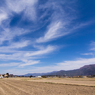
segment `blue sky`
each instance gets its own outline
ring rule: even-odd
[[[77,69],[85,65],[94,64],[95,64],[95,0],[85,0],[87,1],[81,0],[0,0],[0,73],[9,73],[18,74],[35,73],[39,73],[55,71],[62,70],[70,70]]]

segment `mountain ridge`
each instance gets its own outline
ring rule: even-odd
[[[78,75],[84,76],[91,75],[95,75],[95,64],[90,64],[92,65],[86,65],[78,69],[70,70],[66,71],[64,70],[56,71],[45,73],[30,73],[23,75],[26,76],[31,76],[29,75],[36,76],[49,75],[55,75],[64,76],[62,75],[71,76],[80,76]]]

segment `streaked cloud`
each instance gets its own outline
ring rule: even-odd
[[[0,32],[1,32],[0,37],[0,44],[1,44],[5,41],[9,41],[13,39],[14,37],[22,35],[26,33],[30,32],[30,29],[25,29],[21,27],[15,26],[16,27],[11,27],[10,24],[12,20],[14,20],[15,15],[18,14],[18,17],[20,13],[24,11],[23,17],[21,17],[21,20],[20,18],[19,23],[24,20],[28,18],[28,19],[34,21],[32,22],[36,21],[37,14],[36,13],[36,8],[35,4],[37,4],[38,0],[26,0],[28,1],[24,0],[19,0],[21,1],[15,0],[16,1],[12,0],[5,0],[6,6],[6,7],[1,6],[0,9],[1,7],[0,12],[0,26],[1,24],[0,28],[2,29]]]
[[[24,40],[26,41],[13,42],[9,43],[9,45],[5,46],[1,46],[0,48],[0,52],[3,53],[11,53],[18,52],[20,51],[16,49],[20,49],[26,47],[30,44],[30,41]]]
[[[39,60],[37,61],[32,60],[28,60],[24,62],[13,63],[15,62],[11,63],[6,63],[0,64],[0,67],[15,67],[13,66],[18,67],[20,68],[21,67],[25,67],[26,66],[38,64],[40,61]]]
[[[19,64],[20,63],[16,63],[12,62],[14,63],[11,63],[7,64],[9,63],[0,64],[0,67],[7,67],[18,66]]]
[[[17,63],[19,63],[18,67],[22,67],[36,64],[40,62],[41,61],[36,58],[38,58],[40,57],[38,56],[43,57],[46,55],[51,53],[57,49],[59,48],[55,46],[50,46],[50,45],[46,47],[43,47],[43,49],[41,49],[33,51],[24,51],[18,50],[16,49],[22,48],[28,45],[26,44],[28,43],[27,40],[26,42],[16,43],[13,45],[8,46],[10,47],[2,47],[1,50],[2,54],[0,54],[0,60],[4,61],[8,61],[8,62],[12,60],[13,61],[21,61]],[[7,54],[3,54],[6,52],[7,52]]]
[[[30,53],[26,53],[25,56],[35,56],[47,54],[52,52],[56,50],[58,48],[54,46],[47,46],[47,47],[41,50],[35,51]]]
[[[24,64],[20,64],[19,67],[22,67],[32,65],[38,64],[40,61],[39,60],[37,61],[30,60],[28,61]]]
[[[2,21],[6,20],[8,17],[6,13],[0,12],[0,26],[2,22]]]
[[[95,51],[95,42],[93,42],[95,41],[91,42],[90,47],[91,45],[91,49],[89,50]]]
[[[8,28],[3,28],[3,31],[1,31],[0,40],[0,44],[3,44],[4,41],[9,41],[10,43],[11,39],[12,41],[14,37],[18,36],[23,35],[28,32],[29,32],[29,30],[25,30],[22,28],[16,28],[12,29]]]
[[[38,43],[42,43],[49,42],[58,38],[66,36],[71,34],[75,32],[75,30],[82,28],[91,24],[92,22],[93,24],[93,21],[81,22],[83,23],[79,22],[81,23],[78,22],[78,23],[73,20],[77,20],[78,18],[76,15],[77,11],[73,5],[76,1],[77,0],[73,1],[75,2],[71,1],[67,4],[67,1],[65,0],[63,2],[61,1],[59,2],[60,1],[56,0],[55,2],[49,0],[45,5],[40,6],[40,8],[44,9],[42,10],[46,10],[46,11],[41,17],[41,19],[45,17],[47,13],[48,14],[49,14],[48,11],[53,10],[52,14],[51,14],[49,19],[50,21],[49,26],[48,24],[46,31],[45,29],[44,34],[41,35],[44,35],[36,39],[37,44]],[[59,3],[61,2],[63,3],[62,4],[62,5]],[[64,6],[65,4],[65,7],[62,6]]]
[[[82,53],[82,55],[95,55],[92,53]]]
[[[36,18],[36,11],[35,7],[36,9],[35,4],[39,1],[37,0],[19,0],[21,1],[15,0],[16,1],[12,0],[6,0],[6,3],[9,9],[14,12],[19,13],[23,11],[24,11],[24,16],[29,18],[31,18],[29,19],[34,21]]]
[[[62,22],[59,21],[58,22],[54,22],[49,25],[47,32],[45,33],[44,37],[41,37],[39,39],[37,39],[37,41],[38,43],[41,43],[41,42],[46,42],[54,39],[63,36],[63,35],[67,35],[68,33],[67,32],[64,32],[63,25],[62,25]],[[62,29],[63,29],[63,32]],[[63,33],[64,32],[64,33]]]
[[[63,66],[65,67],[64,70],[70,70],[70,68],[72,68],[71,70],[84,66],[84,65],[94,64],[95,63],[95,58],[88,58],[86,59],[86,58],[81,58],[77,60],[74,60],[74,61],[64,61],[63,63],[58,63]],[[65,68],[67,68],[65,69]]]
[[[40,8],[44,10],[46,10],[46,12],[40,17],[43,18],[47,15],[45,14],[49,14],[49,11],[53,10],[52,14],[50,16],[49,21],[50,19],[50,24],[48,25],[46,30],[42,37],[39,37],[36,41],[37,43],[41,43],[51,41],[55,39],[66,35],[70,33],[70,29],[67,28],[69,27],[71,22],[75,19],[76,19],[75,13],[72,11],[75,10],[73,7],[74,6],[68,6],[68,4],[65,3],[67,2],[65,1],[64,0],[62,4],[64,5],[62,6],[61,5],[60,3],[61,1],[59,2],[58,0],[54,1],[55,2],[49,0],[45,5],[41,5]],[[65,6],[67,9],[67,12],[65,9],[63,6],[64,6],[65,4],[67,5]],[[74,13],[72,17],[71,13],[73,12]],[[68,10],[69,11],[71,12],[69,13],[67,13]],[[71,3],[70,1],[69,5],[70,3]]]

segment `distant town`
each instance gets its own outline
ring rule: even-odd
[[[58,78],[95,78],[95,75],[90,75],[84,76],[78,75],[80,76],[74,76],[60,75],[45,75],[39,76],[41,75],[37,76],[29,75],[30,76],[20,75],[15,75],[7,73],[5,74],[0,74],[0,78],[13,78],[20,77],[24,77],[37,78],[49,78],[49,77],[53,78],[57,77]]]

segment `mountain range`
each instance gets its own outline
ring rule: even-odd
[[[91,64],[93,65],[86,65],[78,69],[65,71],[66,70],[55,71],[47,73],[30,73],[23,75],[26,76],[31,76],[29,75],[36,76],[49,75],[53,75],[64,76],[62,75],[71,76],[80,76],[78,75],[84,76],[91,75],[95,75],[95,64]]]

